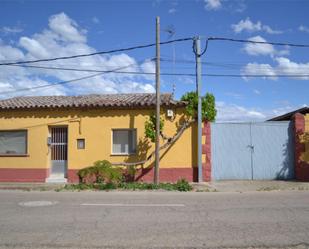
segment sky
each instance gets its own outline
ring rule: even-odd
[[[163,1],[157,0],[141,1],[55,1],[8,1],[0,0],[0,63],[50,58],[118,49],[155,42],[155,17],[160,16],[161,29],[160,36],[162,42],[174,39],[201,36],[201,45],[204,50],[206,37],[222,37],[260,41],[309,44],[309,1],[305,0],[265,0],[261,1],[255,0],[211,0]],[[202,73],[225,75],[232,74],[238,77],[218,76],[202,76],[202,94],[209,92],[214,94],[218,112],[217,121],[261,121],[309,105],[309,48],[298,48],[287,46],[275,46],[267,44],[251,44],[222,41],[210,41],[206,52],[202,57]],[[155,80],[153,75],[145,74],[109,73],[102,74],[92,78],[65,84],[22,91],[18,89],[35,87],[74,79],[95,74],[91,72],[83,72],[19,67],[15,66],[0,66],[0,99],[18,96],[43,95],[71,95],[109,93],[155,92]],[[119,70],[126,72],[155,73],[155,47],[74,59],[30,64],[38,66],[98,70]],[[185,41],[161,46],[161,73],[195,74],[195,58],[192,49],[192,41]],[[161,92],[173,92],[177,100],[186,92],[196,90],[195,76],[167,76],[161,75]],[[245,77],[251,74],[264,77]],[[280,77],[280,75],[291,75],[294,77]]]

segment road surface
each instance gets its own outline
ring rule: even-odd
[[[309,191],[232,193],[209,193],[151,192],[44,192],[0,191],[0,249],[7,248],[172,248],[219,248],[223,247],[232,248],[254,247],[295,248],[308,248],[309,240]]]

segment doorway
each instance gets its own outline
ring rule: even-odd
[[[67,127],[51,127],[50,129],[51,139],[50,143],[51,155],[51,165],[50,178],[56,178],[63,179],[67,177],[67,169],[68,147],[68,131]]]

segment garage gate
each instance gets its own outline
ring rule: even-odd
[[[282,122],[245,123],[211,123],[211,130],[212,168],[212,180],[223,180],[227,179],[236,180],[260,180],[281,179],[286,180],[294,178],[294,152],[293,129],[293,122]]]

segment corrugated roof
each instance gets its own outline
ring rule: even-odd
[[[4,100],[0,100],[0,109],[4,110],[7,109],[31,109],[54,108],[100,108],[104,107],[117,109],[118,108],[147,108],[155,106],[156,100],[156,95],[151,93],[132,93],[128,94],[93,94],[89,95],[69,96],[38,96],[16,97]],[[175,101],[170,93],[161,94],[161,106],[184,106],[186,102],[180,101]]]

